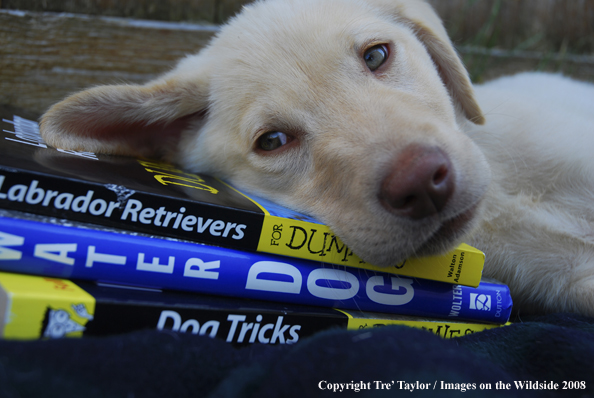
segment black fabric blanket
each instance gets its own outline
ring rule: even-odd
[[[320,333],[291,346],[274,346],[258,345],[237,349],[220,340],[171,332],[143,331],[113,337],[21,342],[0,340],[0,397],[259,397],[410,396],[453,397],[573,396],[594,397],[594,320],[566,313],[525,319],[509,326],[450,340],[442,339],[422,330],[393,326],[357,331],[331,330]]]

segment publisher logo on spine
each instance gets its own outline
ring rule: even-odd
[[[490,311],[491,309],[491,296],[486,294],[470,293],[470,301],[469,305],[471,310]]]

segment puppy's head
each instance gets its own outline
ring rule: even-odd
[[[489,167],[480,151],[462,130],[467,120],[481,124],[483,119],[467,75],[440,22],[429,6],[419,1],[392,0],[274,0],[256,2],[228,23],[206,49],[181,61],[174,70],[143,86],[102,86],[75,95],[52,107],[42,119],[42,135],[52,146],[110,153],[150,156],[161,155],[195,172],[211,173],[249,191],[263,195],[289,207],[314,215],[329,225],[354,252],[367,261],[378,265],[392,265],[409,256],[434,254],[451,248],[472,228],[490,177]]]

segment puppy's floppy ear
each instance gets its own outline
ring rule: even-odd
[[[177,68],[160,78],[144,85],[115,85],[99,86],[73,95],[54,105],[43,115],[40,125],[40,131],[45,141],[55,148],[89,151],[90,152],[150,157],[167,155],[175,150],[182,131],[190,122],[205,116],[208,106],[208,73],[202,68],[196,56],[185,59]],[[194,58],[194,68],[188,68],[186,64],[192,64],[190,58]]]
[[[459,105],[467,118],[475,124],[484,124],[485,121],[481,110],[474,97],[474,92],[467,72],[455,50],[440,19],[430,5],[420,0],[371,0],[371,2],[379,5],[385,10],[395,16],[398,21],[409,26],[417,37],[425,46],[436,66],[440,76],[455,103]]]

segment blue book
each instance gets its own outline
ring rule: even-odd
[[[0,216],[0,270],[5,271],[71,279],[77,279],[242,298],[345,309],[477,322],[506,323],[511,313],[512,302],[508,286],[485,280],[476,288],[421,279],[398,276],[392,274],[262,253],[256,253],[190,242],[137,235],[115,230],[106,230],[54,219],[34,220],[25,218],[34,216],[13,212],[1,211]]]

